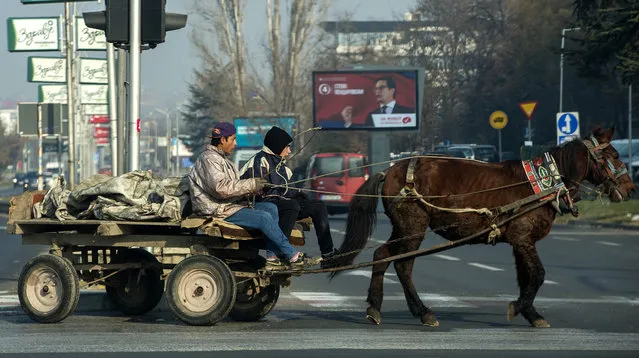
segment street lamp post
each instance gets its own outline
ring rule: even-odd
[[[170,118],[170,113],[172,112],[159,108],[155,108],[155,110],[162,114],[164,114],[166,118],[166,141],[167,139],[166,146],[166,175],[168,176],[170,172],[171,165],[170,146],[170,142],[171,134],[170,136],[171,131]]]
[[[565,37],[567,32],[581,30],[577,27],[575,28],[566,28],[562,29],[561,41],[560,62],[560,75],[559,98],[559,113],[563,112],[563,85],[564,65],[563,67],[564,61],[564,57]]]

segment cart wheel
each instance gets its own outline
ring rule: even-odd
[[[179,319],[190,325],[212,325],[224,319],[229,313],[235,302],[236,296],[235,280],[231,271],[225,263],[216,257],[205,255],[195,255],[185,259],[176,265],[169,275],[167,282],[167,302],[170,309]]]
[[[164,292],[164,281],[161,280],[162,271],[162,267],[154,255],[143,249],[127,249],[119,252],[112,260],[111,263],[142,263],[145,267],[141,273],[139,269],[126,269],[106,280],[106,293],[110,300],[117,309],[126,315],[141,315],[155,308],[160,301]]]
[[[256,321],[266,316],[274,307],[279,297],[280,289],[278,284],[271,284],[266,287],[261,287],[259,293],[252,295],[247,294],[247,290],[246,289],[255,291],[255,285],[251,282],[247,284],[251,286],[242,289],[238,288],[237,299],[229,315],[233,319],[237,321]]]
[[[79,298],[79,278],[71,262],[64,258],[50,254],[43,254],[32,259],[25,265],[19,277],[18,288],[19,300],[22,308],[33,320],[43,323],[54,323],[62,321],[74,311],[77,306]]]

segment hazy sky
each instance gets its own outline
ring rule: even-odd
[[[158,45],[155,49],[142,52],[142,105],[147,107],[160,106],[164,108],[170,108],[188,98],[187,86],[192,79],[193,69],[197,67],[199,62],[189,41],[190,33],[197,30],[197,20],[193,14],[193,0],[167,0],[166,11],[189,14],[189,19],[185,29],[168,32],[165,43]],[[6,17],[37,17],[62,15],[64,11],[64,3],[29,5],[24,5],[18,0],[1,0],[0,11],[4,17],[0,28],[0,40],[4,42],[0,50],[0,63],[2,67],[0,74],[0,109],[4,101],[37,101],[37,84],[27,82],[27,56],[55,57],[55,52],[8,52]],[[402,18],[404,13],[412,7],[416,0],[332,0],[328,20],[335,20],[347,12],[353,14],[353,20],[393,20]],[[249,50],[258,53],[262,43],[266,40],[265,33],[266,25],[265,0],[248,0],[245,16],[245,29]],[[105,9],[103,3],[96,1],[77,3],[77,12],[79,16],[86,11],[97,11]],[[104,52],[88,51],[79,54],[83,57],[105,57]]]

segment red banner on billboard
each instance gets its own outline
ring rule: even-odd
[[[110,135],[110,128],[106,127],[95,127],[94,130],[94,138],[108,138]]]
[[[89,123],[96,124],[106,124],[110,123],[110,118],[109,116],[101,115],[92,115],[89,120]]]
[[[418,129],[418,97],[417,70],[388,70],[380,71],[363,70],[353,71],[313,72],[314,125],[327,129]]]
[[[110,143],[110,139],[107,137],[104,137],[100,138],[96,138],[96,144],[101,145],[109,144]]]

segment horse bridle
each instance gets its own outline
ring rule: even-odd
[[[595,137],[592,135],[583,141],[588,149],[589,157],[593,159],[598,166],[600,171],[607,172],[606,179],[613,183],[613,188],[618,188],[619,186],[618,178],[625,174],[628,174],[627,168],[623,162],[619,168],[615,168],[614,165],[610,159],[604,155],[603,150],[611,144],[605,143],[600,144]]]

